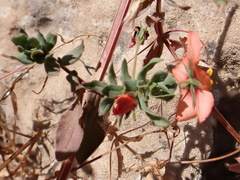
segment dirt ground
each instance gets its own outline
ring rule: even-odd
[[[17,48],[11,43],[11,38],[18,35],[19,29],[23,28],[30,36],[35,36],[39,30],[45,35],[49,32],[61,34],[66,42],[78,36],[84,35],[85,50],[81,58],[88,66],[96,67],[104,47],[120,2],[119,0],[105,0],[99,1],[87,0],[44,0],[40,1],[30,0],[0,0],[0,54],[11,55],[18,55]],[[215,98],[215,103],[226,117],[239,131],[239,124],[235,123],[240,117],[238,108],[240,104],[239,94],[240,78],[240,40],[240,9],[238,0],[233,0],[223,9],[218,12],[215,4],[210,0],[178,0],[177,3],[192,6],[190,10],[186,11],[170,6],[163,2],[163,10],[166,14],[164,27],[166,31],[175,29],[196,31],[208,48],[208,62],[214,69],[213,81],[217,82],[212,91]],[[33,148],[32,157],[29,161],[29,172],[35,170],[36,176],[30,176],[25,179],[43,179],[51,177],[54,172],[60,168],[61,163],[56,161],[54,153],[56,127],[62,113],[70,106],[74,99],[69,84],[65,79],[66,73],[62,70],[59,75],[49,78],[43,91],[38,95],[32,91],[39,92],[43,86],[46,74],[42,65],[37,65],[13,88],[17,98],[18,113],[15,118],[10,97],[1,103],[2,113],[1,123],[5,124],[10,129],[14,129],[14,120],[16,120],[17,131],[25,134],[32,135],[39,129],[43,129],[46,137]],[[235,147],[235,142],[230,142],[229,137],[220,130],[217,122],[212,116],[200,126],[196,120],[180,123],[181,132],[179,136],[174,140],[175,144],[172,155],[172,161],[199,159],[204,159],[231,152]],[[140,142],[128,143],[131,147],[147,161],[165,160],[169,152],[168,143],[164,134],[157,133],[144,137]],[[178,165],[166,167],[172,174],[169,179],[201,179],[202,175],[207,179],[228,179],[215,173],[213,165],[200,166],[195,164],[190,166],[182,166]],[[78,179],[92,179],[101,180],[109,178],[109,156],[105,156],[78,171]],[[130,59],[134,55],[134,49],[128,49],[131,33],[123,29],[123,31],[113,57],[114,66],[118,69],[123,58]],[[125,170],[130,172],[123,173],[120,179],[141,179],[143,170],[134,171],[135,167],[141,166],[141,162],[130,152],[126,148],[122,148]],[[15,60],[0,56],[0,78],[15,69],[21,64]],[[129,119],[123,122],[120,132],[124,132],[144,124],[149,120],[142,113],[137,113],[137,121]],[[89,74],[84,67],[81,60],[68,68],[77,70],[85,81],[90,81],[94,72],[91,68]],[[12,84],[17,75],[16,74],[7,77],[0,81],[0,95],[2,96]],[[82,41],[77,40],[54,51],[55,56],[62,56]],[[163,115],[168,117],[175,111],[176,100],[163,104]],[[109,150],[112,143],[106,138],[103,143],[90,158],[95,157]],[[159,129],[152,125],[148,125],[142,129],[129,133],[128,136],[135,136],[144,131],[149,132]],[[166,63],[174,59],[165,48],[162,58],[166,60],[160,68],[166,68]],[[0,134],[2,147],[10,145],[4,137],[11,137],[11,133],[7,134],[1,129]],[[113,152],[112,169],[112,176],[115,180],[117,176],[116,154]],[[22,136],[17,136],[16,141],[20,146],[29,139]],[[157,109],[159,102],[151,102],[151,109]],[[1,178],[8,176],[5,168],[0,173]],[[224,142],[229,142],[229,146],[222,144],[215,139],[220,139]],[[154,8],[148,10],[144,15],[154,11]],[[150,43],[154,35],[148,39],[146,44]],[[63,44],[59,37],[57,45]],[[209,172],[209,167],[213,167],[213,171]],[[0,163],[4,161],[0,157]],[[144,21],[140,17],[139,21]]]

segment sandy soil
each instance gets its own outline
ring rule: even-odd
[[[1,0],[0,13],[0,54],[17,55],[17,51],[10,39],[18,34],[19,29],[23,28],[31,36],[35,36],[40,30],[44,35],[51,31],[62,35],[66,41],[81,35],[90,35],[84,40],[86,49],[80,59],[90,66],[95,67],[100,57],[105,44],[120,1],[116,0],[89,1],[79,0],[44,0],[40,1],[28,0]],[[240,118],[236,112],[240,102],[237,98],[239,91],[240,81],[239,76],[240,38],[240,12],[238,0],[232,0],[227,7],[217,13],[215,4],[211,0],[187,1],[179,0],[178,3],[193,6],[190,10],[186,11],[163,4],[163,10],[166,14],[165,30],[180,29],[197,31],[208,50],[208,63],[215,69],[213,78],[217,83],[213,89],[217,105],[224,111],[227,117],[233,121]],[[1,123],[5,124],[10,129],[14,128],[13,124],[16,119],[17,131],[30,135],[34,134],[38,127],[44,130],[46,137],[33,148],[32,156],[36,158],[29,158],[29,163],[32,168],[28,168],[29,172],[34,169],[36,176],[30,176],[25,179],[43,179],[52,175],[60,167],[60,163],[55,160],[54,153],[54,143],[56,127],[62,113],[70,106],[74,99],[68,83],[65,79],[66,73],[62,70],[58,76],[49,78],[43,91],[39,95],[32,92],[39,92],[43,86],[46,75],[43,66],[37,65],[29,72],[28,77],[17,83],[14,89],[17,98],[18,116],[14,116],[12,103],[9,97],[1,103],[2,115]],[[203,159],[207,158],[211,152],[217,126],[214,118],[210,117],[204,124],[198,126],[196,120],[180,124],[181,131],[179,136],[174,140],[175,144],[173,151],[172,160]],[[147,136],[138,142],[128,144],[147,161],[164,160],[169,154],[168,144],[165,135],[160,133]],[[109,179],[109,156],[106,156],[78,171],[78,176],[84,179]],[[120,39],[113,58],[115,67],[119,68],[121,60],[125,58],[130,59],[134,53],[134,49],[127,49],[131,33],[124,30]],[[202,175],[198,165],[189,167],[185,166],[174,166],[168,167],[169,172],[174,172],[168,179],[199,179]],[[0,78],[22,64],[13,60],[0,56]],[[142,125],[148,121],[144,115],[138,112],[136,121],[129,119],[123,122],[119,133]],[[125,148],[122,148],[125,169],[141,166],[141,162]],[[85,81],[91,80],[91,76],[80,61],[68,67],[77,71]],[[16,77],[12,75],[0,81],[0,96],[12,85]],[[78,45],[81,41],[75,41],[54,51],[55,56],[61,56]],[[168,118],[175,110],[176,101],[164,103],[163,114]],[[109,150],[111,144],[107,137],[92,158]],[[122,175],[121,179],[141,179],[141,172],[131,171]],[[142,129],[129,133],[128,136],[134,136],[139,134],[144,130],[148,132],[158,129],[152,125],[148,125]],[[5,137],[12,138],[12,134],[1,130],[0,134],[2,147],[9,145]],[[114,153],[112,162],[113,176],[115,180],[117,176],[116,154]],[[18,135],[15,140],[21,147],[28,139]],[[163,57],[166,61],[173,60],[172,56],[165,49]],[[157,109],[159,102],[150,102],[151,109]],[[8,176],[5,168],[0,173],[0,177]],[[150,9],[144,14],[148,14],[155,9]],[[154,34],[146,43],[150,42],[154,38]],[[166,68],[165,62],[160,68]],[[58,45],[63,44],[58,38]]]

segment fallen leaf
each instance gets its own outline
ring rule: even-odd
[[[79,148],[81,144],[83,137],[83,133],[84,135],[83,129],[79,121],[83,113],[82,105],[81,104],[79,100],[80,99],[77,99],[69,110],[63,114],[58,125],[57,133],[56,138],[56,150],[55,155],[57,160],[60,161],[64,160],[68,158],[75,153]]]

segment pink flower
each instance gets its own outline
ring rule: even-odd
[[[187,51],[182,60],[175,68],[173,68],[172,72],[175,78],[181,86],[181,93],[179,102],[177,107],[176,116],[176,121],[183,121],[198,117],[200,123],[204,121],[208,117],[212,110],[214,103],[213,95],[210,91],[212,83],[210,77],[207,72],[198,67],[197,64],[201,57],[200,52],[202,44],[198,36],[195,32],[188,32],[188,46]]]
[[[137,103],[136,99],[132,96],[128,94],[124,94],[119,96],[118,97],[115,101],[115,103],[113,107],[113,114],[116,115],[122,115],[129,112],[134,109],[137,105]]]

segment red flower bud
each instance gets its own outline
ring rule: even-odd
[[[129,112],[134,109],[137,105],[137,103],[136,99],[132,96],[128,94],[126,94],[122,95],[118,96],[118,97],[115,101],[115,103],[113,107],[113,114],[116,115],[122,115]]]

